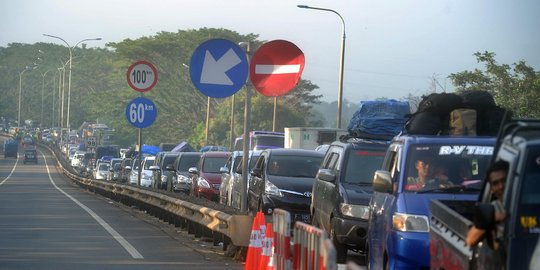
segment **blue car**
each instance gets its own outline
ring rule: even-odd
[[[374,192],[369,205],[370,214],[367,244],[369,269],[429,269],[430,264],[429,241],[429,228],[430,223],[429,202],[434,199],[443,200],[476,200],[480,192],[481,185],[490,162],[495,143],[494,137],[422,136],[405,135],[396,137],[388,149],[381,170],[376,171],[373,180],[373,188]]]

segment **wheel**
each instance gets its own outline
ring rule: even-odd
[[[335,248],[336,252],[336,262],[339,263],[344,263],[346,262],[348,249],[346,245],[343,244],[338,241],[336,236],[334,226],[332,220],[331,224],[331,228],[330,233],[331,240]]]

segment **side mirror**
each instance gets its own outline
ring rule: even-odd
[[[486,230],[490,230],[494,228],[495,226],[495,210],[494,205],[493,205],[489,203],[478,203],[475,207],[474,220],[474,224],[477,228]]]
[[[220,172],[223,173],[228,173],[229,171],[227,167],[220,167]]]
[[[257,177],[262,177],[262,171],[258,168],[254,168],[250,173],[252,176]]]
[[[373,190],[377,192],[386,193],[392,193],[393,190],[392,181],[390,174],[388,171],[381,170],[377,170],[374,175],[373,182]]]
[[[188,169],[188,172],[192,174],[198,174],[198,171],[196,167],[192,167]]]
[[[155,171],[160,170],[160,167],[156,165],[152,165],[154,166],[151,166],[150,165],[149,170]]]
[[[166,170],[169,171],[175,171],[174,165],[173,164],[169,164],[166,166]]]
[[[336,175],[331,170],[327,169],[319,169],[317,174],[316,178],[327,182],[334,182],[336,178]]]

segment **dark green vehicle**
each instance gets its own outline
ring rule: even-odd
[[[38,163],[37,156],[37,151],[34,149],[27,149],[25,150],[24,151],[24,157],[23,164],[29,163],[33,163],[37,164]]]

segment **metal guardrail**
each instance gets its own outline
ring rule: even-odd
[[[135,205],[153,215],[176,226],[187,229],[188,233],[193,234],[197,237],[212,237],[215,246],[222,242],[225,251],[231,243],[237,247],[246,247],[249,245],[250,229],[253,221],[253,217],[245,215],[233,215],[162,194],[133,186],[86,178],[76,175],[63,166],[55,151],[48,146],[42,144],[40,145],[51,151],[55,157],[58,164],[57,168],[64,174],[79,185],[85,188],[130,206]]]

